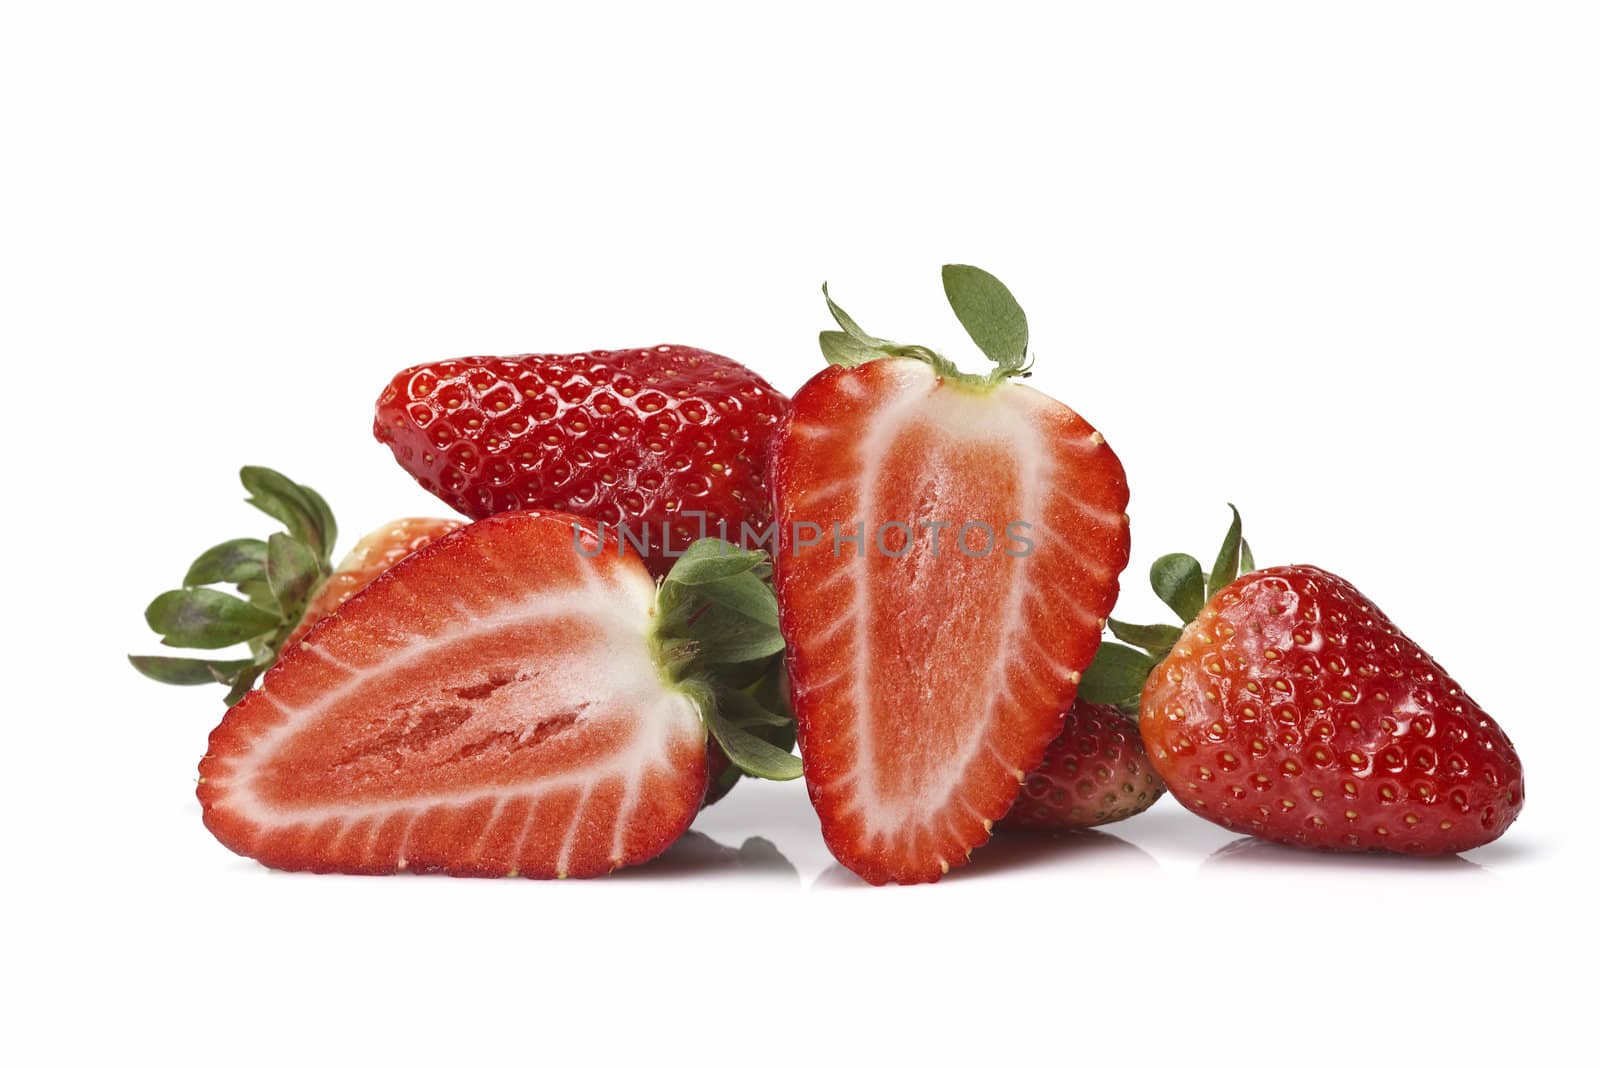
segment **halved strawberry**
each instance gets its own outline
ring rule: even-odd
[[[990,275],[971,267],[945,267],[945,288],[956,314],[997,367],[987,377],[963,374],[936,352],[870,337],[829,300],[841,330],[822,334],[822,347],[832,365],[803,386],[779,435],[773,469],[778,532],[777,589],[807,783],[828,846],[843,864],[872,883],[931,881],[965,860],[1011,806],[1027,770],[1037,767],[1095,653],[1128,556],[1127,487],[1121,464],[1098,432],[1070,408],[1010,379],[1026,373],[1027,321],[1007,290]]]
[[[457,875],[590,876],[652,858],[682,833],[700,806],[707,785],[707,726],[746,773],[792,778],[798,763],[748,730],[773,718],[752,697],[722,681],[722,668],[771,656],[779,645],[774,620],[764,627],[753,621],[752,606],[771,596],[761,578],[764,557],[709,540],[695,544],[659,589],[635,554],[603,541],[589,522],[561,513],[511,512],[480,521],[405,557],[286,650],[258,688],[234,706],[211,736],[198,790],[207,826],[229,848],[280,869],[361,873],[434,871]]]

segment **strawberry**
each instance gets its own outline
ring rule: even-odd
[[[1123,820],[1146,810],[1165,793],[1165,787],[1155,773],[1135,725],[1117,707],[1077,700],[1067,714],[1060,734],[1047,747],[1043,761],[1026,779],[1016,803],[999,825],[1005,828],[1048,831],[1082,829]]]
[[[1285,844],[1321,850],[1445,854],[1476,848],[1502,835],[1525,802],[1522,766],[1509,738],[1449,674],[1347,580],[1308,564],[1256,569],[1235,511],[1223,548],[1208,578],[1191,556],[1163,556],[1152,568],[1152,583],[1187,626],[1132,627],[1112,620],[1112,633],[1154,654],[1109,642],[1103,646],[1084,691],[1140,708],[1140,728],[1153,764],[1183,805],[1221,826]]]
[[[459,519],[409,518],[396,520],[364,536],[331,574],[328,560],[337,530],[331,511],[317,492],[266,468],[246,467],[240,472],[252,504],[285,523],[287,529],[266,540],[237,538],[207,550],[191,566],[182,589],[165,592],[151,603],[145,617],[166,644],[211,650],[244,640],[252,655],[244,660],[204,660],[151,656],[129,657],[136,669],[158,681],[184,685],[221,682],[229,686],[227,704],[236,704],[285,649],[297,643],[321,620],[403,558],[465,525]],[[773,722],[753,725],[752,732],[788,753],[794,746],[792,715],[779,685],[783,674],[781,652],[746,663],[718,665],[721,680],[747,692],[772,713]],[[709,784],[704,804],[710,805],[727,793],[743,773],[714,740],[708,744]],[[285,568],[308,565],[315,572],[310,578],[288,574]],[[206,586],[232,583],[245,600]],[[756,605],[771,605],[771,597],[757,598]]]
[[[299,640],[310,628],[403,557],[463,526],[461,520],[411,517],[395,520],[369,533],[361,539],[312,597],[296,630],[289,635],[286,645]]]
[[[1128,556],[1127,487],[1121,464],[1098,432],[1068,407],[1011,379],[1026,375],[1027,320],[1003,284],[975,267],[945,267],[945,291],[959,319],[996,367],[987,376],[964,374],[937,352],[871,337],[829,299],[839,329],[820,336],[830,366],[801,388],[774,448],[773,479],[778,525],[777,591],[807,785],[827,843],[841,863],[871,883],[932,881],[967,858],[1011,807],[1020,785],[1057,735],[1095,650]]]
[[[460,512],[476,518],[519,508],[558,509],[625,527],[612,536],[634,538],[653,574],[661,576],[690,541],[709,533],[737,541],[744,525],[764,533],[772,509],[764,477],[771,435],[789,405],[786,399],[752,371],[725,357],[685,346],[661,345],[650,348],[557,355],[464,358],[414,366],[397,373],[377,401],[373,433],[423,487]]]
[[[133,666],[148,677],[171,684],[192,685],[220,682],[229,687],[227,703],[234,704],[276,659],[281,649],[299,640],[317,622],[402,557],[462,526],[460,520],[425,518],[398,519],[366,535],[335,569],[330,562],[337,530],[333,514],[319,493],[265,467],[244,467],[239,474],[251,504],[283,523],[287,529],[264,540],[249,538],[232,539],[203,552],[190,567],[181,589],[161,593],[147,608],[146,620],[168,646],[214,650],[244,641],[252,655],[242,660],[212,660],[154,656],[130,656]],[[209,586],[233,585],[243,599]]]
[[[750,733],[773,718],[752,696],[723,682],[719,669],[769,657],[780,647],[770,590],[762,578],[765,557],[709,539],[695,543],[659,587],[632,551],[602,552],[599,531],[587,521],[561,513],[512,512],[474,523],[403,558],[290,647],[212,732],[198,791],[207,827],[230,849],[280,869],[374,874],[405,870],[459,875],[592,876],[653,858],[688,828],[707,788],[707,728],[745,773],[781,778],[799,774],[798,761]]]

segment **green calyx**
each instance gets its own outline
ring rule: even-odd
[[[249,494],[246,502],[285,525],[285,531],[271,534],[266,540],[239,537],[207,549],[192,563],[180,587],[158,595],[146,609],[145,620],[165,646],[212,651],[243,643],[250,654],[246,658],[220,659],[132,655],[129,662],[148,678],[174,685],[224,684],[229,707],[241,699],[276,658],[283,642],[300,622],[312,597],[332,572],[331,554],[337,533],[336,521],[324,499],[315,491],[267,468],[246,466],[240,470],[240,480]],[[231,586],[236,593],[223,591],[216,586]]]
[[[830,296],[825,282],[822,290],[829,309],[840,329],[821,332],[818,342],[829,364],[851,368],[881,358],[913,358],[929,364],[940,377],[965,388],[987,391],[1011,377],[1028,377],[1032,365],[1027,355],[1028,328],[1025,314],[1007,287],[991,274],[979,268],[965,265],[945,265],[942,269],[943,286],[950,306],[973,341],[995,366],[985,375],[962,372],[950,359],[923,346],[901,344],[867,334]]]
[[[793,753],[796,726],[784,692],[784,642],[779,631],[776,600],[770,584],[771,564],[765,552],[740,549],[715,537],[694,541],[661,583],[652,640],[656,658],[667,684],[692,698],[708,730],[738,772],[758,778],[789,780],[801,775],[801,761]]]
[[[1168,624],[1134,625],[1111,618],[1107,625],[1118,642],[1104,641],[1079,685],[1078,696],[1085,701],[1114,705],[1130,716],[1138,716],[1141,691],[1150,672],[1166,657],[1183,633],[1182,628]],[[1153,590],[1185,626],[1194,621],[1208,601],[1241,575],[1257,570],[1252,551],[1242,535],[1242,522],[1236,507],[1229,505],[1233,517],[1210,573],[1205,572],[1197,559],[1181,552],[1160,557],[1153,563],[1149,574]]]

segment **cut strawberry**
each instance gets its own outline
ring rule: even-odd
[[[512,512],[475,523],[402,559],[285,651],[258,688],[234,706],[211,736],[198,790],[207,826],[228,848],[280,869],[360,873],[435,871],[458,875],[591,876],[654,857],[684,831],[699,807],[707,786],[707,725],[744,772],[778,778],[797,775],[799,763],[751,732],[776,717],[724,679],[725,669],[771,657],[780,647],[771,595],[761,578],[764,557],[707,540],[694,546],[659,589],[634,553],[602,540],[587,521],[558,513]]]
[[[946,290],[961,321],[997,366],[989,376],[965,375],[936,352],[870,337],[829,300],[841,328],[820,339],[831,364],[797,394],[775,451],[773,474],[779,539],[777,589],[807,782],[828,846],[842,863],[872,883],[930,881],[963,862],[1011,806],[1027,770],[1037,767],[1095,653],[1128,556],[1127,489],[1121,464],[1094,428],[1066,406],[1009,379],[1023,374],[1027,335],[1023,315],[1001,283],[975,268],[946,267]]]

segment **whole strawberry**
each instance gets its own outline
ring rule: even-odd
[[[1089,828],[1122,820],[1146,810],[1165,793],[1165,787],[1155,773],[1135,725],[1117,707],[1078,700],[1067,713],[1060,734],[1050,744],[1040,765],[1026,778],[1016,802],[999,827],[1049,831]]]
[[[773,511],[765,481],[769,436],[788,408],[787,400],[756,374],[733,360],[696,348],[663,344],[651,348],[558,355],[463,358],[410,367],[396,375],[377,401],[373,433],[424,488],[474,519],[519,508],[557,509],[622,527],[610,536],[633,538],[653,575],[664,576],[678,553],[704,534],[738,541],[746,523],[754,536],[764,535]]]
[[[166,646],[212,651],[243,643],[249,655],[238,659],[130,656],[132,666],[155,681],[179,685],[221,683],[229,688],[225,702],[231,706],[244,696],[284,650],[298,642],[317,623],[402,558],[464,526],[461,520],[411,517],[395,520],[365,535],[335,568],[331,561],[337,528],[333,513],[319,493],[268,468],[248,466],[239,471],[250,504],[282,523],[285,529],[264,539],[238,537],[211,547],[192,562],[181,587],[161,593],[146,609],[146,620]],[[231,585],[233,593],[214,587]]]
[[[1186,556],[1163,557],[1151,571],[1157,591],[1188,622],[1186,628],[1112,626],[1113,632],[1164,657],[1157,664],[1126,646],[1107,645],[1093,674],[1137,685],[1141,670],[1151,669],[1139,695],[1140,728],[1154,766],[1184,806],[1223,826],[1289,845],[1328,850],[1447,854],[1475,848],[1499,837],[1519,814],[1525,798],[1521,763],[1508,737],[1441,667],[1347,580],[1307,564],[1254,570],[1235,518],[1208,585],[1197,562]],[[1248,573],[1236,579],[1242,554]]]

